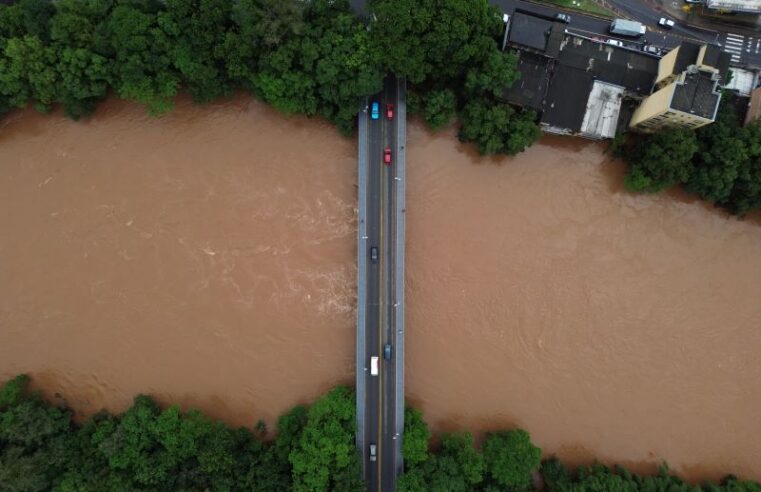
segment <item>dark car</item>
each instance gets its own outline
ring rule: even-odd
[[[384,359],[386,360],[390,360],[392,355],[392,348],[390,344],[385,344],[384,349]]]
[[[378,247],[374,246],[370,248],[370,259],[372,263],[377,263],[378,261]]]

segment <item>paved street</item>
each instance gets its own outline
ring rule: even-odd
[[[397,239],[397,198],[398,180],[396,160],[403,152],[397,143],[398,131],[398,84],[395,78],[389,76],[384,85],[384,92],[368,100],[368,109],[360,114],[360,125],[367,130],[359,133],[365,141],[360,143],[360,167],[365,154],[367,170],[366,191],[366,213],[363,224],[366,239],[362,239],[360,226],[360,260],[366,283],[365,296],[360,295],[360,302],[364,299],[363,319],[357,321],[364,326],[364,340],[358,340],[358,347],[364,346],[362,367],[363,381],[358,380],[358,398],[365,398],[359,405],[358,432],[363,433],[357,440],[363,455],[363,467],[369,491],[395,490],[396,475],[401,462],[400,450],[401,430],[398,425],[397,390],[401,383],[397,378],[397,365],[403,366],[403,351],[397,352],[400,339],[397,327],[399,323],[396,314],[399,306],[397,274],[398,270],[395,252],[399,246]],[[374,356],[378,358],[379,372],[375,377],[371,373],[371,360]],[[386,165],[383,161],[385,148],[391,149],[392,164]],[[379,104],[379,119],[371,119],[373,101]],[[386,113],[388,103],[393,105],[394,117],[389,119]],[[390,358],[384,359],[385,345],[390,346]],[[371,458],[370,446],[375,446],[375,460]],[[377,260],[370,252],[377,247]]]

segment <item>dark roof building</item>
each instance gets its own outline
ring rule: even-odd
[[[713,121],[720,97],[717,83],[726,79],[731,57],[718,46],[685,42],[661,58],[639,50],[605,43],[600,40],[566,32],[566,24],[549,17],[517,9],[509,21],[507,39],[510,45],[519,51],[518,67],[522,78],[503,94],[509,103],[536,110],[541,114],[540,123],[546,131],[598,138],[611,138],[617,129],[627,125],[647,131],[663,125],[694,127]],[[665,86],[669,86],[669,92],[660,92]]]
[[[566,24],[550,18],[516,9],[510,21],[508,42],[518,48],[524,50],[528,49],[552,58],[556,56],[563,38]]]
[[[717,83],[710,72],[696,71],[693,73],[687,72],[682,83],[676,85],[670,107],[676,110],[713,120],[714,119],[720,98],[720,94],[717,90]]]
[[[558,64],[555,68],[548,92],[541,120],[542,125],[554,133],[565,133],[574,134],[580,132],[587,101],[594,79],[592,74],[580,69],[564,65]]]
[[[514,83],[512,87],[507,90],[504,95],[505,100],[516,105],[533,109],[538,112],[542,111],[545,97],[550,80],[550,68],[551,60],[538,54],[526,51],[519,51],[518,69],[521,75],[519,80]]]
[[[561,64],[589,72],[595,79],[625,87],[631,93],[643,96],[650,93],[658,70],[658,59],[645,53],[625,48],[613,46],[576,35],[566,35],[557,60]]]

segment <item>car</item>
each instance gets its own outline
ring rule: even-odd
[[[390,344],[385,344],[384,349],[384,359],[386,360],[390,360],[391,358],[392,352],[392,348]]]
[[[660,55],[663,53],[662,52],[661,48],[651,45],[644,45],[642,48],[643,51],[650,54],[656,55]]]
[[[562,22],[566,23],[570,23],[571,19],[571,16],[565,13],[559,12],[555,14],[555,19]]]
[[[658,24],[662,27],[667,29],[671,29],[675,26],[675,22],[673,20],[663,17],[659,20]]]
[[[372,263],[377,263],[378,261],[378,247],[374,246],[370,248],[370,259]]]
[[[392,162],[392,158],[391,149],[387,147],[387,148],[384,149],[383,160],[384,164],[389,165],[391,165]]]
[[[373,443],[372,442],[369,446],[370,456],[370,461],[374,461],[373,462],[377,460],[376,449],[376,445]]]
[[[387,104],[386,107],[386,115],[389,120],[392,120],[394,115],[394,105],[392,104]]]
[[[623,42],[615,39],[610,39],[606,40],[606,43],[613,46],[622,47],[624,46]]]
[[[373,102],[371,106],[371,119],[375,120],[379,119],[379,103],[377,102]]]

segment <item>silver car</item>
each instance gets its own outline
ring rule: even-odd
[[[376,445],[372,443],[369,445],[370,453],[370,461],[375,461],[377,460],[376,449]]]

